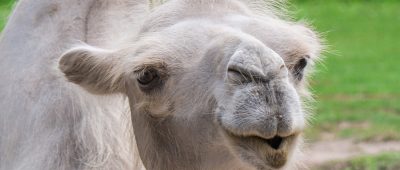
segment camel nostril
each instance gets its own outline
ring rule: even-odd
[[[276,150],[279,149],[280,145],[282,144],[283,138],[278,136],[273,137],[275,138],[267,139],[266,141],[268,145],[272,147],[272,148]]]

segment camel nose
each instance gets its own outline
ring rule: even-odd
[[[242,43],[233,54],[230,59],[227,66],[227,72],[226,85],[237,90],[233,95],[235,106],[232,111],[232,113],[228,113],[221,118],[223,125],[232,133],[237,135],[255,137],[263,140],[274,149],[279,149],[285,139],[295,134],[301,129],[303,120],[300,101],[296,91],[289,81],[288,71],[282,58],[275,52],[264,45],[256,44]],[[238,85],[234,87],[231,85]]]

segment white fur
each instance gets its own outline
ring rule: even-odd
[[[93,95],[72,83],[68,83],[57,68],[57,62],[60,55],[68,48],[79,42],[91,43],[100,47],[110,47],[111,42],[126,38],[125,32],[129,31],[134,38],[135,29],[140,28],[141,23],[148,10],[146,1],[110,0],[95,1],[89,0],[44,0],[40,1],[28,0],[19,1],[4,30],[0,42],[0,79],[0,109],[0,170],[19,169],[135,169],[143,166],[135,150],[136,146],[132,131],[129,110],[126,98],[118,94],[106,96]]]

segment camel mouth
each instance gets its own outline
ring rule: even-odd
[[[282,137],[278,135],[275,136],[271,138],[265,138],[257,136],[241,137],[243,141],[244,140],[255,140],[259,142],[260,143],[262,143],[270,148],[271,151],[279,151],[285,149],[285,146],[290,144],[292,142],[290,142],[295,136],[295,135],[284,137]]]
[[[284,139],[285,138],[283,138],[279,136],[276,136],[270,139],[265,139],[265,142],[272,148],[276,150],[278,150],[282,144]]]
[[[295,146],[295,140],[297,137],[297,135],[293,135],[285,137],[279,136],[277,135],[271,138],[265,138],[257,136],[247,137],[242,137],[240,140],[247,143],[247,147],[252,147],[256,146],[256,148],[260,148],[260,149],[256,155],[264,155],[258,159],[264,160],[261,162],[264,162],[267,167],[271,169],[279,169],[285,166],[290,158],[289,158],[293,149]]]
[[[295,134],[288,136],[283,137],[283,136],[276,135],[270,138],[265,138],[258,136],[240,136],[227,132],[232,145],[239,157],[243,158],[244,160],[254,164],[256,166],[261,166],[267,169],[280,169],[286,165],[291,156],[294,149],[297,145],[296,144],[299,135]]]

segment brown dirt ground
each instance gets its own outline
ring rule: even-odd
[[[313,143],[310,143],[306,149],[305,153],[305,157],[307,157],[306,164],[312,167],[321,165],[328,162],[335,161],[347,160],[358,156],[367,155],[373,155],[385,152],[400,152],[400,141],[371,142],[356,142],[350,139],[340,139],[338,140],[324,140]]]

